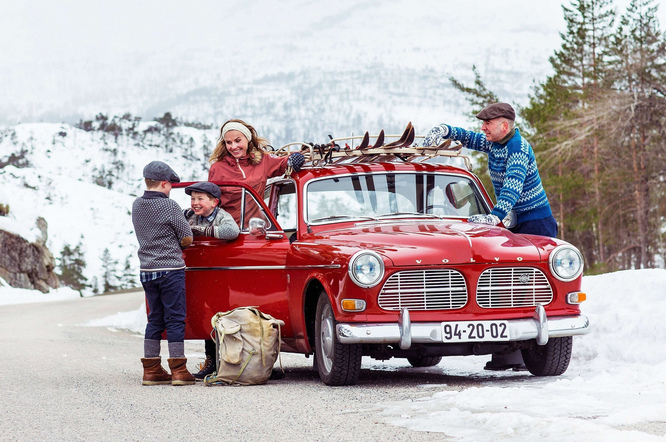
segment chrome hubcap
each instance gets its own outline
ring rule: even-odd
[[[321,324],[321,337],[322,361],[323,361],[327,372],[330,372],[332,365],[334,331],[333,316],[332,317],[330,306],[327,305],[322,311]]]

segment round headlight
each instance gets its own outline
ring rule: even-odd
[[[377,285],[382,279],[384,272],[384,266],[383,261],[377,253],[369,251],[361,251],[354,254],[351,258],[349,263],[348,272],[352,280],[360,287],[367,288]]]
[[[570,281],[576,279],[583,272],[583,259],[581,253],[574,247],[570,245],[562,245],[557,247],[551,252],[549,260],[550,268],[555,277],[563,281]]]

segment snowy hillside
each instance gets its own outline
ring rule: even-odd
[[[128,134],[127,130],[116,139],[111,133],[97,131],[86,131],[62,124],[24,124],[0,130],[0,164],[11,163],[0,169],[1,193],[0,204],[10,205],[10,220],[4,220],[5,229],[21,234],[30,240],[36,218],[41,215],[48,223],[48,248],[57,259],[66,244],[73,248],[81,243],[87,265],[85,273],[89,283],[95,278],[100,286],[104,271],[102,258],[107,248],[112,261],[116,261],[115,272],[120,278],[124,272],[137,276],[138,270],[137,245],[131,221],[131,206],[135,197],[143,192],[142,168],[150,161],[157,159],[171,164],[183,180],[201,180],[207,178],[208,165],[204,150],[209,152],[215,142],[215,131],[200,130],[189,127],[177,127],[168,132],[161,127],[162,132],[144,133],[147,128],[161,126],[154,122],[141,123]],[[21,229],[7,225],[12,219]],[[131,127],[129,121],[124,129]],[[131,268],[123,269],[127,263]]]

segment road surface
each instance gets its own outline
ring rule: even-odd
[[[142,304],[143,292],[121,294],[52,302],[0,306],[0,377],[2,381],[0,407],[0,440],[222,440],[227,439],[261,441],[324,440],[348,441],[381,440],[444,440],[444,434],[414,431],[390,425],[382,415],[384,403],[432,396],[434,390],[422,388],[429,383],[440,389],[461,389],[479,382],[467,378],[447,376],[436,369],[363,370],[357,385],[348,387],[330,387],[322,384],[312,367],[312,360],[301,355],[283,354],[282,358],[286,379],[272,381],[262,386],[234,387],[222,386],[206,387],[201,384],[179,387],[141,385],[143,337],[128,331],[82,325],[89,321],[122,312],[134,311]],[[203,358],[203,341],[186,342],[190,370]]]

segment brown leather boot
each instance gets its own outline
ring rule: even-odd
[[[141,358],[144,370],[142,385],[154,385],[171,384],[172,380],[172,376],[161,366],[161,357],[157,357],[153,358]]]
[[[189,372],[186,366],[187,359],[183,357],[184,358],[172,358],[168,359],[168,363],[172,373],[172,385],[176,386],[181,385],[191,385],[195,383],[195,379],[193,375]]]

